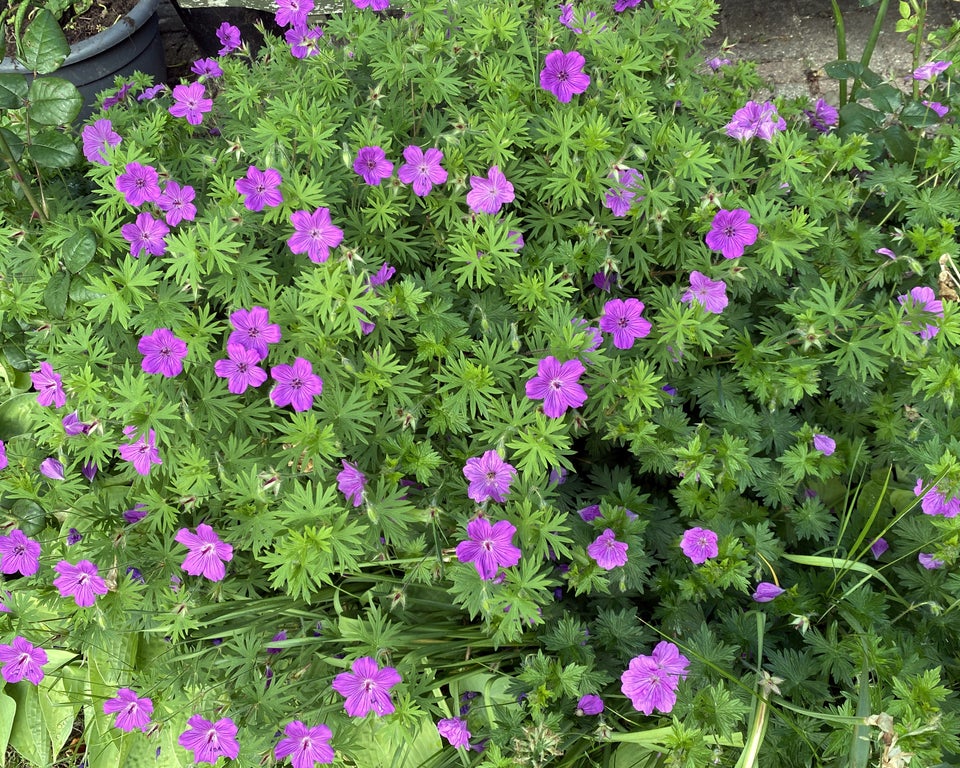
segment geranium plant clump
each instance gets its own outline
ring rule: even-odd
[[[905,751],[924,766],[957,749],[957,705],[942,681],[956,679],[960,481],[954,405],[960,386],[955,265],[960,137],[949,117],[911,120],[920,98],[951,108],[951,65],[923,70],[924,93],[894,97],[860,69],[883,126],[863,106],[761,101],[750,64],[708,63],[700,43],[714,26],[712,0],[657,0],[597,6],[412,1],[397,15],[375,0],[312,26],[309,1],[281,2],[265,52],[253,60],[235,28],[220,27],[220,58],[195,63],[193,80],[164,89],[141,78],[120,84],[76,138],[85,162],[42,178],[42,196],[21,172],[0,189],[3,402],[0,406],[0,467],[3,706],[16,711],[9,743],[28,763],[50,764],[78,722],[88,765],[290,764],[399,765],[863,765]],[[60,714],[27,727],[29,706]]]

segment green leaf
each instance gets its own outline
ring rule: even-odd
[[[0,74],[0,109],[16,109],[22,107],[28,90],[28,84],[24,75],[16,74]]]
[[[77,274],[92,260],[96,253],[97,243],[96,237],[91,229],[84,227],[71,236],[64,244],[61,250],[61,257],[68,271],[73,274]]]
[[[42,8],[38,12],[24,34],[22,41],[22,61],[27,68],[39,74],[48,74],[59,68],[70,52],[70,47],[62,30],[51,12]]]
[[[40,704],[38,687],[25,681],[14,684],[7,687],[17,705],[10,733],[9,745],[22,757],[31,764],[37,766],[49,766],[52,761],[49,736],[46,728]]]
[[[0,126],[0,131],[10,150],[12,156],[15,161],[19,161],[23,155],[24,147],[24,143],[20,136],[6,128]]]
[[[38,134],[29,145],[30,156],[39,166],[49,168],[63,168],[71,166],[78,161],[80,156],[75,142],[70,136],[55,129],[46,129]]]
[[[5,754],[8,744],[17,707],[15,700],[0,690],[0,754]]]
[[[824,65],[824,69],[827,75],[833,79],[842,80],[861,77],[863,73],[864,69],[860,62],[849,60],[838,60]]]
[[[63,318],[65,314],[69,291],[70,277],[68,273],[58,271],[51,276],[43,295],[43,302],[46,307],[54,317]]]
[[[83,104],[83,99],[75,85],[62,78],[56,77],[36,78],[31,84],[27,96],[30,118],[37,124],[50,126],[68,124],[76,117]]]

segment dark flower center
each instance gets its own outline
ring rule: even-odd
[[[294,377],[290,382],[289,386],[294,389],[299,390],[305,385],[302,379],[298,377]]]
[[[617,320],[617,324],[619,328],[624,329],[628,328],[629,322],[626,317],[622,317]]]
[[[248,371],[248,364],[243,362],[237,364],[236,368],[238,373],[242,374],[246,374]]]
[[[168,347],[163,347],[159,352],[160,356],[165,357],[169,357],[171,354],[171,349]]]
[[[559,379],[554,379],[550,381],[549,386],[550,390],[559,391],[563,388],[563,384],[562,380],[558,378]]]
[[[248,338],[255,339],[259,337],[260,331],[258,328],[254,327],[247,330]]]
[[[215,551],[215,544],[211,543],[204,543],[200,548],[200,554],[203,556],[208,556]]]
[[[18,545],[14,547],[13,552],[15,556],[19,556],[25,554],[25,547],[22,545]]]
[[[736,229],[731,225],[724,227],[723,234],[725,237],[734,237],[736,234]]]

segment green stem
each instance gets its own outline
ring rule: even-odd
[[[876,14],[872,28],[860,60],[861,65],[864,69],[868,68],[882,28],[889,5],[889,0],[882,0]],[[856,93],[860,84],[860,80],[855,78],[850,97],[856,99]]]
[[[835,24],[835,28],[837,40],[837,56],[838,60],[845,60],[847,55],[846,38],[845,28],[842,13],[838,4],[837,0],[831,0]],[[839,81],[839,105],[841,108],[847,103],[847,81],[844,79]]]
[[[13,179],[20,187],[25,197],[40,221],[46,223],[48,218],[42,206],[37,201],[33,194],[30,184],[24,176],[11,151],[2,133],[0,133],[0,156],[6,163],[10,169]]]
[[[913,31],[915,37],[914,41],[913,62],[914,70],[920,65],[920,58],[922,51],[923,31],[927,6],[926,0],[915,7],[917,18],[917,23]],[[920,81],[913,80],[913,96],[914,100],[919,100],[919,91]]]

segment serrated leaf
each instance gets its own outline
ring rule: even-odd
[[[23,101],[27,94],[28,86],[25,75],[9,73],[10,74],[0,74],[0,109],[16,109],[23,106]]]
[[[68,135],[55,129],[48,129],[39,133],[33,140],[29,146],[30,157],[40,166],[47,168],[63,168],[71,166],[79,160],[80,155],[74,140]]]
[[[92,260],[96,253],[97,241],[93,231],[88,228],[84,227],[71,236],[64,244],[61,251],[61,256],[68,271],[74,274],[79,272]]]
[[[22,61],[27,68],[39,74],[49,74],[59,68],[71,51],[63,32],[52,13],[46,9],[40,9],[24,34],[22,41]]]
[[[62,78],[56,77],[36,78],[31,84],[27,96],[30,118],[37,124],[48,126],[69,124],[77,115],[83,105],[83,99],[75,85]]]
[[[24,150],[24,143],[20,136],[6,128],[0,127],[0,131],[10,150],[12,156],[15,161],[19,161],[22,157]]]
[[[52,275],[44,291],[43,299],[44,304],[53,316],[61,319],[65,314],[69,291],[70,277],[69,273],[59,271]]]

